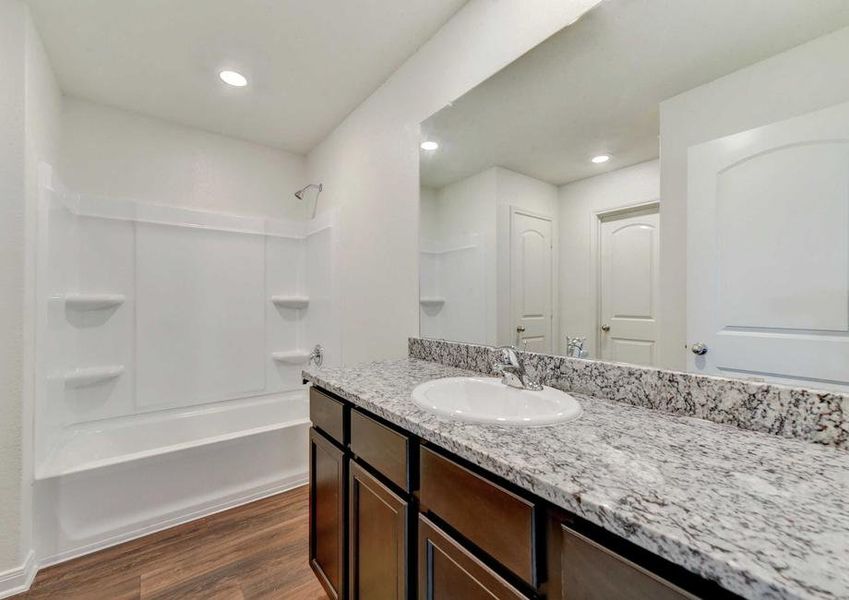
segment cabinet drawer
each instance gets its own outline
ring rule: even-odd
[[[561,591],[556,597],[565,600],[575,599],[592,600],[696,600],[696,597],[625,558],[604,547],[566,526],[560,524],[559,539],[554,541],[560,545],[560,567]]]
[[[420,455],[420,503],[423,510],[428,510],[439,517],[478,547],[532,586],[539,587],[535,538],[537,510],[533,503],[520,497],[423,446]]]
[[[418,528],[419,548],[418,554],[419,570],[419,585],[418,596],[420,600],[445,600],[452,599],[475,600],[524,600],[528,598],[463,548],[460,544],[424,517],[420,515]]]
[[[343,403],[333,398],[313,387],[310,387],[310,419],[315,427],[336,441],[341,444],[345,444],[344,427],[344,417],[345,407]]]
[[[350,438],[350,447],[353,454],[368,464],[403,490],[410,492],[410,441],[408,437],[378,422],[374,419],[357,410],[352,410],[351,415]]]

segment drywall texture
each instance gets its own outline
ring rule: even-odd
[[[520,0],[472,0],[336,129],[308,157],[308,168],[311,178],[325,182],[324,206],[340,206],[340,289],[344,290],[342,322],[343,363],[351,364],[362,360],[405,356],[405,336],[418,332],[418,147],[420,122],[588,10],[597,0],[539,0],[533,3]]]
[[[311,213],[313,207],[293,197],[294,192],[306,183],[304,157],[284,151],[175,124],[122,110],[67,97],[64,104],[61,155],[59,169],[63,182],[71,191],[120,198],[246,215],[282,218],[301,218]]]
[[[597,357],[596,334],[598,298],[595,274],[598,266],[595,260],[593,230],[598,228],[598,213],[658,200],[660,195],[659,188],[659,161],[653,160],[564,185],[559,188],[560,211],[559,215],[560,249],[559,308],[562,334],[559,339],[561,353],[565,353],[564,335],[587,337],[587,349],[590,357]],[[661,253],[665,249],[661,240]],[[665,368],[672,365],[657,365]]]
[[[667,100],[660,104],[661,170],[662,209],[660,215],[661,243],[661,326],[663,333],[659,345],[659,363],[669,368],[683,369],[686,363],[685,344],[691,341],[686,339],[686,304],[687,150],[690,146],[806,113],[849,100],[849,28],[844,28]]]
[[[18,0],[0,0],[0,62],[3,66],[3,84],[0,88],[0,176],[0,573],[19,565],[21,454],[22,340],[22,316],[24,292],[25,149],[25,66],[26,6]]]

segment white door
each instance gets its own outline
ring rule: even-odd
[[[659,249],[659,220],[656,206],[651,209],[622,213],[601,220],[599,240],[600,274],[599,280],[600,318],[598,336],[601,359],[650,366],[655,364],[657,333],[657,321]]]
[[[708,351],[700,357],[688,351],[689,370],[827,387],[841,387],[849,383],[849,104],[844,104],[691,147],[688,158],[688,344],[704,343]]]
[[[510,261],[511,307],[512,322],[516,328],[519,347],[529,351],[550,353],[552,349],[553,240],[552,235],[552,219],[519,211],[513,211],[511,215],[511,250]]]

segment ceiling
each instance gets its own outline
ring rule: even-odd
[[[424,138],[439,142],[439,150],[421,153],[421,184],[437,188],[497,165],[558,185],[658,157],[659,102],[833,30],[849,25],[849,0],[608,0],[421,124]],[[591,164],[590,157],[607,152],[614,157],[603,165]]]
[[[29,0],[33,16],[62,89],[65,94],[300,153],[308,152],[384,81],[447,21],[467,0],[116,0]],[[230,88],[216,77],[221,69],[239,70],[250,82],[246,88]]]

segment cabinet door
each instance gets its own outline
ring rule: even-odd
[[[310,565],[330,598],[336,600],[345,598],[345,521],[347,470],[347,460],[343,452],[315,429],[310,429],[310,522],[309,557]]]
[[[376,479],[355,462],[350,462],[350,587],[352,599],[375,600],[404,600],[407,596],[408,571],[407,567],[408,553],[408,503]]]
[[[420,515],[418,525],[419,547],[419,585],[418,596],[419,600],[527,600],[526,596],[486,566],[426,518]]]
[[[553,520],[550,527],[550,598],[564,600],[697,600],[696,596],[591,540],[563,524]]]

